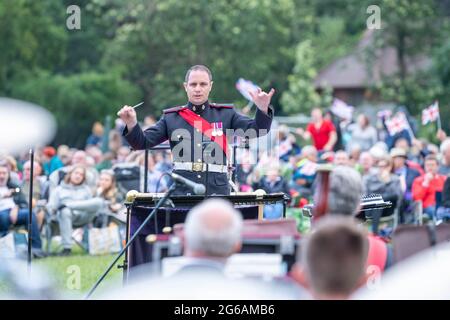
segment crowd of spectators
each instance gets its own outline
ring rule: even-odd
[[[255,153],[245,148],[238,150],[238,162],[235,173],[238,191],[246,192],[262,189],[268,193],[283,192],[291,196],[290,206],[300,206],[312,202],[318,169],[323,163],[354,168],[362,178],[362,194],[381,194],[384,200],[394,203],[391,208],[373,212],[374,223],[372,231],[376,234],[379,230],[377,219],[384,216],[397,215],[400,223],[417,223],[414,210],[423,210],[425,218],[439,222],[450,217],[449,184],[446,178],[450,171],[450,140],[441,129],[436,137],[440,145],[402,135],[390,137],[385,127],[373,124],[365,114],[358,115],[355,122],[341,119],[329,113],[324,115],[318,107],[311,111],[311,121],[305,129],[282,126],[277,127],[277,142],[270,153]],[[144,190],[144,151],[131,151],[121,134],[123,126],[118,120],[115,128],[105,135],[104,129],[100,123],[95,123],[84,148],[78,149],[63,145],[57,147],[47,146],[36,150],[33,174],[34,178],[32,205],[34,209],[33,232],[38,234],[46,223],[57,223],[61,234],[63,250],[59,254],[69,255],[73,245],[72,230],[85,224],[103,228],[111,223],[123,224],[125,219],[123,201],[127,191],[133,189]],[[27,154],[16,158],[3,153],[0,157],[0,230],[4,235],[12,228],[27,224],[28,195],[31,165]],[[170,153],[167,149],[149,152],[147,192],[164,192],[170,185],[163,173],[171,170]],[[266,205],[264,212],[265,219],[277,219],[283,216],[283,206],[279,204]],[[39,236],[33,235],[37,257],[42,244]],[[144,126],[150,126],[156,121],[151,117],[146,117]]]

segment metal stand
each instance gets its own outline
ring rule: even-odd
[[[119,253],[117,256],[102,275],[93,286],[88,293],[84,299],[89,299],[99,285],[104,279],[120,258],[128,249],[133,242],[145,226],[161,206],[161,205],[165,203],[172,193],[176,188],[178,184],[174,182],[166,193],[163,198],[160,199],[157,204],[153,210],[135,232],[133,236],[129,240],[123,249]],[[128,265],[124,268],[124,272],[128,273]],[[127,223],[129,222],[129,218],[127,218]],[[127,225],[127,230],[129,227]]]
[[[29,276],[31,274],[32,246],[31,247],[32,241],[32,210],[33,190],[33,186],[34,178],[33,180],[34,170],[34,150],[30,148],[30,160],[31,164],[30,171],[30,177],[29,198],[29,207],[28,228],[28,254],[27,258],[28,268],[28,272]]]
[[[128,249],[125,253],[124,257],[123,264],[117,267],[123,269],[123,276],[122,283],[124,287],[128,282]],[[129,243],[130,229],[130,222],[131,206],[130,204],[126,204],[127,209],[126,228],[125,243]]]

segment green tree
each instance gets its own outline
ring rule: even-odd
[[[296,51],[296,62],[292,74],[288,76],[289,89],[282,94],[281,102],[283,106],[284,111],[289,114],[296,113],[305,113],[309,111],[314,107],[319,105],[321,101],[320,95],[316,91],[314,87],[314,80],[317,74],[317,72],[314,66],[314,52],[310,40],[306,40],[298,44]]]
[[[15,87],[12,96],[32,102],[45,107],[56,116],[58,127],[58,131],[53,144],[66,144],[83,148],[87,137],[90,133],[92,124],[96,121],[103,121],[108,114],[114,117],[118,109],[123,105],[123,101],[139,101],[141,94],[138,89],[130,83],[122,79],[116,74],[112,73],[102,74],[92,72],[76,74],[71,76],[53,75],[47,72],[39,72],[36,77],[29,79],[20,86]]]

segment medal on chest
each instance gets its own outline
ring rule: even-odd
[[[222,136],[223,134],[223,123],[221,122],[216,122],[212,123],[212,130],[213,128],[211,135],[214,136]]]

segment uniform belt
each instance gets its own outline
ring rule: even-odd
[[[208,171],[210,172],[223,173],[227,173],[227,166],[223,165],[213,164],[209,164],[206,167],[206,163],[200,162],[196,163],[188,162],[173,162],[174,165],[173,169],[176,170],[183,170],[197,172],[206,172],[206,168],[208,167]]]

